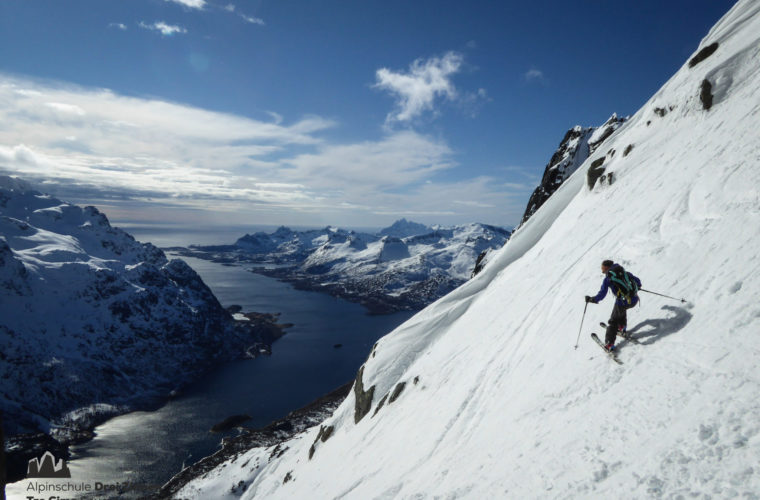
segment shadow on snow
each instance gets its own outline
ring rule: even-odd
[[[661,306],[661,309],[672,312],[675,315],[662,319],[648,319],[639,323],[632,328],[628,330],[628,333],[642,344],[646,345],[650,345],[658,341],[683,329],[690,321],[693,315],[685,308],[669,305]]]

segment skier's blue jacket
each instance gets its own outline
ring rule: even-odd
[[[634,295],[630,303],[623,297],[617,295],[617,288],[615,284],[610,282],[609,277],[605,276],[600,290],[597,295],[593,298],[593,302],[597,303],[605,298],[611,286],[616,297],[616,303],[621,306],[626,307],[633,307],[638,303],[639,299],[638,295]],[[639,289],[641,288],[641,280],[628,271],[628,275],[636,282]]]

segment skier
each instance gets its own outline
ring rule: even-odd
[[[601,265],[602,272],[605,276],[600,290],[595,297],[585,296],[586,303],[590,302],[595,304],[604,299],[610,287],[617,298],[607,325],[605,340],[605,348],[611,352],[615,349],[615,342],[617,331],[626,331],[627,321],[627,310],[633,307],[639,302],[638,291],[642,285],[640,279],[629,272],[625,271],[623,267],[610,260],[604,260]]]

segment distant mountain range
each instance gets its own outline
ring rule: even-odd
[[[231,245],[209,246],[192,246],[187,249],[172,249],[182,254],[218,261],[255,264],[254,271],[293,283],[300,288],[327,292],[362,304],[375,313],[420,309],[454,289],[470,278],[478,256],[485,251],[502,247],[510,235],[510,231],[499,227],[476,223],[449,227],[424,225],[402,219],[375,234],[363,233],[332,227],[306,231],[294,231],[284,226],[271,233],[260,232],[245,235]]]

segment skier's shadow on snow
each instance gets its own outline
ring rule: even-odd
[[[689,323],[693,316],[687,309],[680,307],[666,305],[661,307],[661,309],[673,312],[674,316],[662,319],[650,319],[640,322],[627,332],[642,344],[649,345],[654,343],[665,337],[673,334],[681,330]]]

